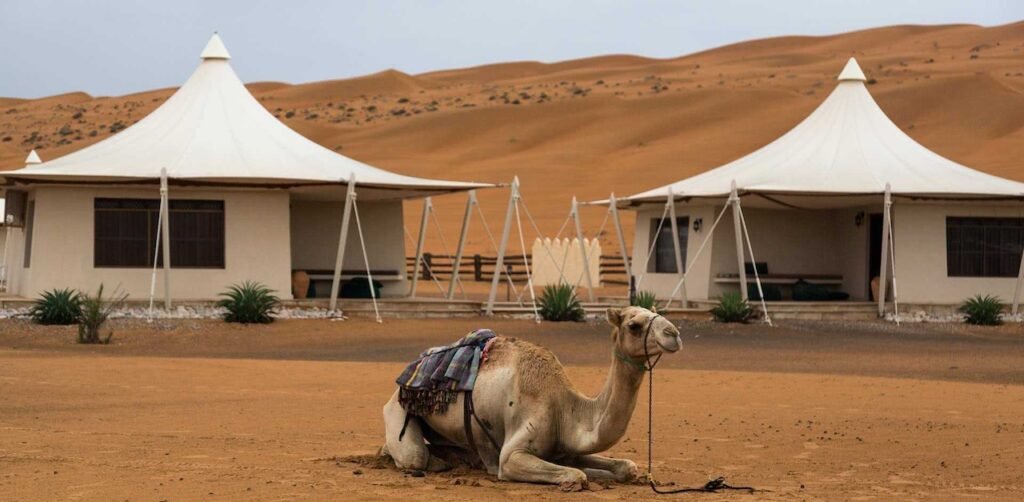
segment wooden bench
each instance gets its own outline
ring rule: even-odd
[[[841,285],[843,282],[843,276],[830,274],[786,274],[773,273],[769,274],[760,274],[759,277],[762,284],[788,285],[796,284],[801,279],[809,283],[823,285]],[[727,284],[739,284],[739,275],[735,273],[729,273],[727,274],[718,274],[714,279],[714,283]],[[750,284],[754,283],[754,273],[747,273],[747,282]]]

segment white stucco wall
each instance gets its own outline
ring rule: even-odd
[[[24,232],[20,229],[12,231],[9,262],[18,266],[12,271],[11,290],[22,296],[35,297],[43,290],[68,287],[94,292],[101,282],[109,289],[118,285],[134,299],[147,298],[149,293],[151,273],[149,268],[94,268],[94,199],[98,197],[137,198],[159,198],[156,189],[95,187],[35,187],[30,198],[35,200],[35,207],[31,263],[28,269],[20,269],[24,249]],[[202,199],[223,200],[225,207],[225,269],[194,269],[172,268],[170,281],[172,297],[178,299],[213,299],[229,285],[244,280],[260,281],[276,291],[281,298],[291,298],[290,283],[291,248],[290,243],[288,192],[276,190],[232,190],[176,189],[172,187],[171,199]],[[156,294],[161,295],[163,290],[162,273],[159,273]]]
[[[291,251],[294,270],[334,270],[344,203],[338,202],[299,200],[291,201]],[[398,280],[374,277],[383,284],[382,295],[391,296],[402,296],[408,293],[408,282],[405,277],[406,266],[403,227],[403,207],[400,201],[379,202],[359,201],[358,206],[371,269],[400,271],[402,279]],[[343,266],[344,270],[366,270],[354,217],[350,222]]]
[[[893,206],[893,226],[895,245],[896,278],[900,301],[916,303],[958,303],[975,294],[992,294],[1000,297],[1005,301],[1011,301],[1017,278],[951,277],[947,275],[946,248],[946,216],[977,217],[1024,217],[1024,208],[1013,204],[925,203],[905,203],[897,199]]]

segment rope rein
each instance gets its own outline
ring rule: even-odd
[[[653,380],[654,370],[662,355],[660,352],[652,362],[648,347],[648,341],[654,321],[661,315],[655,314],[647,325],[643,339],[644,353],[644,359],[642,363],[630,360],[616,350],[615,353],[617,357],[648,373],[648,446],[647,450],[648,456],[648,483],[653,492],[657,494],[672,494],[696,492],[703,493],[716,493],[722,490],[731,490],[746,491],[750,493],[761,491],[749,486],[733,486],[725,483],[725,478],[721,476],[709,481],[701,487],[692,487],[664,490],[660,488],[655,480],[653,470]]]

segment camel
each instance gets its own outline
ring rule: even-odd
[[[498,336],[489,349],[487,361],[481,366],[472,395],[472,405],[480,421],[470,421],[477,451],[470,451],[463,411],[464,393],[443,413],[408,421],[397,390],[384,407],[385,445],[380,452],[391,457],[398,468],[435,472],[450,469],[451,463],[443,458],[442,449],[458,448],[469,461],[479,457],[487,471],[501,480],[556,484],[567,490],[584,489],[590,479],[629,483],[638,477],[638,469],[633,461],[596,455],[618,443],[624,435],[634,410],[648,359],[680,350],[679,330],[667,319],[641,307],[608,308],[607,319],[612,326],[611,370],[602,390],[594,399],[583,395],[572,385],[558,359],[548,350],[523,340]],[[496,443],[488,442],[487,433]]]

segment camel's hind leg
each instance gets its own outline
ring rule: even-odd
[[[398,468],[434,471],[442,471],[451,467],[438,457],[432,457],[425,441],[419,420],[412,419],[406,424],[406,413],[398,400],[398,392],[396,391],[383,409],[383,415],[385,426],[385,445],[384,452],[391,456]],[[404,426],[404,435],[401,433]]]

